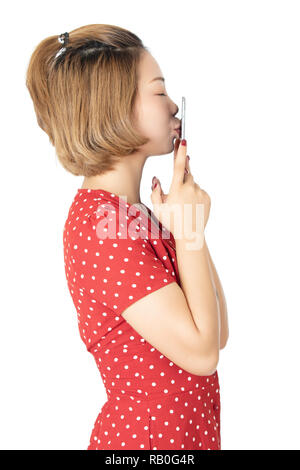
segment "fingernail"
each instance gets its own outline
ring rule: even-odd
[[[182,139],[184,140],[181,140],[181,145],[186,146],[187,144],[186,139]]]
[[[189,154],[188,156],[187,154],[187,158],[190,160]]]
[[[155,189],[158,183],[156,182],[154,185],[153,189]]]

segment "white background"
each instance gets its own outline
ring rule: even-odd
[[[166,79],[167,92],[180,108],[182,95],[186,96],[187,115],[186,132],[191,169],[198,184],[210,194],[212,203],[210,216],[206,229],[206,239],[224,288],[228,308],[230,336],[226,348],[221,351],[218,369],[221,395],[221,431],[222,449],[300,449],[299,424],[299,314],[299,205],[300,201],[299,178],[300,70],[299,66],[300,6],[298,1],[253,0],[249,1],[122,1],[102,2],[85,0],[60,2],[10,2],[2,12],[1,91],[2,134],[1,171],[1,368],[0,449],[86,449],[94,421],[107,396],[96,364],[79,337],[76,314],[66,283],[64,269],[62,231],[69,206],[83,179],[66,172],[60,164],[46,134],[37,125],[31,99],[25,85],[25,73],[32,51],[43,38],[93,23],[108,23],[127,28],[139,36],[158,62]],[[150,196],[152,175],[159,177],[166,193],[172,177],[172,154],[149,158],[144,168],[141,189],[141,200],[152,209]]]

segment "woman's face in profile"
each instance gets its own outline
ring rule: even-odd
[[[144,135],[150,139],[150,142],[142,147],[147,155],[153,155],[166,154],[172,152],[174,147],[174,139],[178,136],[178,132],[174,130],[180,125],[180,119],[175,117],[178,112],[178,107],[171,99],[167,93],[162,73],[158,64],[151,54],[146,50],[141,59],[139,66],[139,85],[135,109],[138,128]]]

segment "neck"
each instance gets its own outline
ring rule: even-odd
[[[141,203],[140,194],[140,185],[142,173],[146,158],[136,155],[123,157],[121,161],[116,165],[115,170],[110,171],[105,174],[88,177],[84,177],[83,183],[81,187],[83,189],[102,189],[125,198],[127,203],[132,204]]]

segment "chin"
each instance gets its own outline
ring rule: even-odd
[[[168,154],[174,151],[175,142],[176,136],[171,139],[170,140],[170,135],[167,140],[167,138],[166,137],[164,144],[161,140],[160,144],[157,145],[155,149],[153,148],[151,152],[151,155],[163,155]]]
[[[169,142],[166,142],[166,146],[164,154],[165,153],[171,153],[169,152],[173,151],[175,143],[175,139],[170,140],[172,141],[169,140]]]

